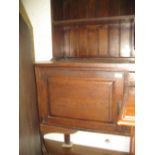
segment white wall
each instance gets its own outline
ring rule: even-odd
[[[22,0],[22,2],[25,8],[31,22],[33,28],[34,38],[35,59],[36,61],[45,60],[50,60],[52,57],[52,48],[51,41],[52,43],[51,36],[51,22],[50,5],[50,0]]]
[[[51,32],[51,27],[50,6],[50,0],[22,0],[24,6],[26,10],[30,20],[32,24],[34,35],[35,58],[36,61],[45,60],[50,60],[52,56]],[[110,149],[115,150],[128,152],[129,150],[129,137],[112,135],[106,134],[98,134],[87,132],[78,132],[77,134],[72,136],[72,142],[77,144],[86,145],[102,148]],[[46,137],[44,138],[58,140],[63,140],[63,135],[51,134],[49,134],[44,136]],[[106,139],[109,139],[109,142],[107,143]]]

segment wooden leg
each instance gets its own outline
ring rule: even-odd
[[[70,144],[70,134],[64,134],[65,145],[66,144]]]
[[[135,155],[135,127],[131,127],[130,134],[130,155]]]
[[[72,147],[72,144],[70,140],[70,134],[64,134],[64,144],[61,146],[68,148]]]

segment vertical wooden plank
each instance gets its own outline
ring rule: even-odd
[[[96,28],[96,26],[89,26],[88,29],[88,56],[93,57],[99,56],[98,55],[98,32]]]
[[[105,25],[101,27],[99,29],[99,56],[108,56],[108,25]]]
[[[52,16],[54,20],[62,20],[63,18],[63,11],[62,13],[63,7],[63,0],[52,0],[51,4],[52,10]]]
[[[114,57],[118,57],[119,55],[119,24],[111,24],[113,25],[109,25],[109,52],[110,56]]]
[[[70,55],[70,36],[69,38],[70,34],[70,30],[69,27],[65,27],[64,30],[64,55],[63,53],[64,57],[69,57]]]
[[[96,3],[96,17],[107,17],[109,14],[109,7],[108,9],[109,5],[109,0],[97,0]]]
[[[120,15],[129,15],[134,14],[135,1],[133,0],[119,0],[120,2]]]
[[[77,0],[78,2],[77,1],[78,11],[78,18],[86,18],[87,16],[87,12],[88,0]]]
[[[96,16],[96,0],[89,0],[87,6],[88,6],[87,15],[88,18],[92,18]]]
[[[119,9],[120,7],[120,0],[110,0],[109,3],[109,16],[118,16],[120,13]]]
[[[70,0],[70,19],[77,19],[78,17],[78,0]]]
[[[130,40],[131,42],[130,35],[130,22],[126,22],[128,23],[121,23],[121,27],[120,38],[120,56],[123,57],[129,57],[131,53],[131,44]]]
[[[132,0],[130,1],[131,5],[131,10],[130,14],[135,15],[135,0]]]
[[[128,11],[127,1],[129,0],[119,0],[120,2],[120,15],[126,15]]]
[[[52,33],[53,39],[53,57],[55,58],[59,58],[63,56],[63,40],[64,42],[63,37],[64,39],[63,34],[64,32],[62,27],[59,27],[53,26],[52,31],[54,32]]]
[[[63,0],[63,19],[66,20],[70,19],[70,0]]]
[[[119,0],[120,2],[120,15],[127,15],[130,7],[128,4],[128,1],[127,3],[128,0]]]
[[[88,38],[87,33],[88,35],[86,27],[82,26],[84,27],[80,27],[79,36],[79,57],[86,57],[87,56],[88,44]]]
[[[79,53],[78,41],[78,37],[79,33],[78,35],[78,29],[73,27],[72,27],[70,31],[70,50],[69,48],[70,54],[69,53],[70,57],[77,57]]]

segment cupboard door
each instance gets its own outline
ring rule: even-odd
[[[117,104],[121,102],[123,97],[124,79],[124,72],[117,72],[100,70],[92,69],[91,70],[78,68],[74,69],[70,68],[62,68],[62,69],[54,67],[50,68],[40,68],[36,68],[36,73],[38,90],[38,94],[39,108],[41,116],[41,122],[53,125],[81,128],[97,130],[116,130],[116,126],[117,118],[118,113]]]
[[[113,84],[114,84],[112,80],[106,80],[99,78],[95,78],[87,77],[89,78],[67,77],[49,77],[48,80],[49,89],[48,90],[49,98],[50,110],[49,108],[50,114],[50,116],[57,117],[61,117],[75,119],[80,119],[84,120],[97,121],[112,122],[112,111],[113,89]]]

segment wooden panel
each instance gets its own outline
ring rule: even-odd
[[[39,129],[39,119],[37,109],[36,88],[35,84],[34,67],[33,65],[34,61],[34,51],[32,33],[32,29],[31,24],[26,21],[29,21],[26,14],[24,9],[21,3],[20,4],[20,13],[21,11],[19,18],[19,87],[20,91],[19,96],[19,144],[20,142],[19,149],[19,154],[22,155],[41,155],[42,153],[41,149],[41,145]],[[10,126],[10,132],[11,130],[11,124]],[[8,144],[8,148],[9,150],[9,146]],[[10,120],[13,121],[15,120]],[[10,123],[12,122],[7,122]]]
[[[63,3],[63,20],[70,19],[70,0],[64,0]],[[57,5],[56,7],[58,7]]]
[[[108,25],[103,26],[99,27],[99,33],[98,31],[99,35],[99,56],[102,56],[100,57],[104,56],[108,56]]]
[[[98,31],[96,27],[97,26],[89,26],[88,28],[87,26],[88,32],[88,55],[91,57],[97,57],[98,55]]]
[[[116,0],[118,1],[114,0],[110,0],[109,3],[109,8],[110,16],[126,15],[129,15],[134,14],[135,8],[135,0]]]
[[[56,32],[54,34],[55,38],[54,43],[54,57],[95,57],[93,58],[102,57],[134,57],[134,25],[133,21],[127,20],[129,21],[124,21],[112,23],[107,23],[96,25],[78,25],[80,26],[70,25],[64,27],[64,28],[60,26],[56,28]]]
[[[97,0],[96,3],[97,3],[96,6],[96,17],[107,17],[109,14],[109,7],[108,9],[109,5],[109,0]]]
[[[63,49],[64,51],[63,47],[64,49],[64,32],[62,28],[61,27],[57,27],[55,25],[52,29],[53,34],[52,32],[53,42],[53,53],[54,57],[55,57],[59,58],[64,56]]]
[[[131,33],[130,29],[131,31],[131,26],[130,22],[126,22],[128,23],[121,23],[121,27],[120,38],[121,39],[120,42],[121,43],[120,48],[120,56],[125,57],[130,57],[131,55]]]
[[[52,10],[52,14],[53,20],[62,20],[63,14],[63,0],[52,0],[51,5]]]
[[[115,1],[117,0],[109,0],[109,16],[118,16],[120,12],[119,11],[120,4],[120,0]]]
[[[74,29],[74,27],[70,29],[70,40],[69,44],[70,42],[70,47],[69,52],[70,50],[69,54],[70,52],[70,57],[77,57],[79,54],[79,32],[78,28],[75,27]]]
[[[48,79],[49,92],[50,100],[49,98],[51,116],[64,117],[68,118],[77,119],[96,121],[100,121],[111,122],[112,107],[113,95],[113,81],[105,81],[101,79],[95,78],[93,79],[88,77],[88,78],[73,78],[65,77],[61,78],[57,77],[50,77],[52,78]]]
[[[60,66],[58,62],[56,63],[51,63],[46,65],[42,64],[36,66],[36,74],[38,93],[38,99],[40,115],[41,119],[41,123],[49,125],[53,125],[81,129],[89,129],[97,131],[105,132],[114,133],[120,134],[123,129],[125,135],[128,130],[119,128],[116,124],[118,112],[117,109],[117,103],[123,101],[124,81],[124,72],[118,72],[119,69],[114,69],[115,71],[109,68],[105,67],[99,62],[98,67],[95,65],[90,67],[88,62],[83,66],[81,62],[74,64],[78,64],[74,66],[72,62],[68,66],[66,62],[61,64]],[[114,66],[118,67],[115,63]]]
[[[71,0],[52,0],[53,11],[54,15],[53,16],[58,20],[53,22],[52,32],[53,34],[53,54],[54,58],[75,57],[119,57],[135,57],[134,42],[134,21],[131,19],[125,19],[129,17],[124,17],[124,19],[117,17],[117,19],[113,17],[111,21],[108,20],[108,18],[96,18],[99,17],[108,17],[113,16],[126,15],[134,13],[134,0],[118,0],[117,2],[114,0],[75,0],[77,1]]]
[[[104,17],[114,16],[125,15],[129,15],[134,14],[135,10],[135,0],[94,0],[52,0],[52,9],[54,20],[61,20],[76,19],[85,18]]]
[[[119,40],[120,42],[119,37],[119,24],[112,24],[114,25],[110,25],[109,28],[109,52],[110,56],[114,57],[118,57],[119,55],[119,48],[120,44]]]
[[[88,9],[87,12],[87,17],[90,18],[97,16],[96,15],[96,0],[89,0],[87,4]]]
[[[88,51],[88,45],[89,47],[88,42],[88,29],[87,31],[86,27],[81,27],[79,31],[79,56],[81,57],[85,57],[89,54],[87,53]]]
[[[135,0],[131,0],[130,2],[129,0],[130,5],[130,9],[131,7],[130,12],[131,10],[130,14],[135,15]]]
[[[70,35],[70,31],[69,27],[65,27],[64,30],[64,47],[63,52],[64,52],[63,56],[66,57],[70,57],[70,37],[69,33]],[[59,44],[56,45],[59,46]],[[55,55],[54,54],[54,56],[55,56]]]
[[[70,0],[70,19],[77,19],[78,17],[78,12],[79,14],[78,10],[78,6],[79,4],[78,0]],[[72,2],[73,1],[75,2]]]
[[[88,0],[78,0],[78,7],[79,15],[78,13],[79,19],[82,18],[86,18],[87,16],[87,8]]]
[[[135,4],[134,6],[135,1],[133,0],[119,0],[120,2],[120,15],[123,15],[134,14],[134,10]]]
[[[77,130],[76,129],[74,130],[70,128],[65,128],[56,126],[52,126],[51,124],[51,126],[46,124],[47,125],[43,124],[40,124],[40,129],[43,134],[54,132],[55,134],[57,132],[58,133],[71,134],[76,132]]]

